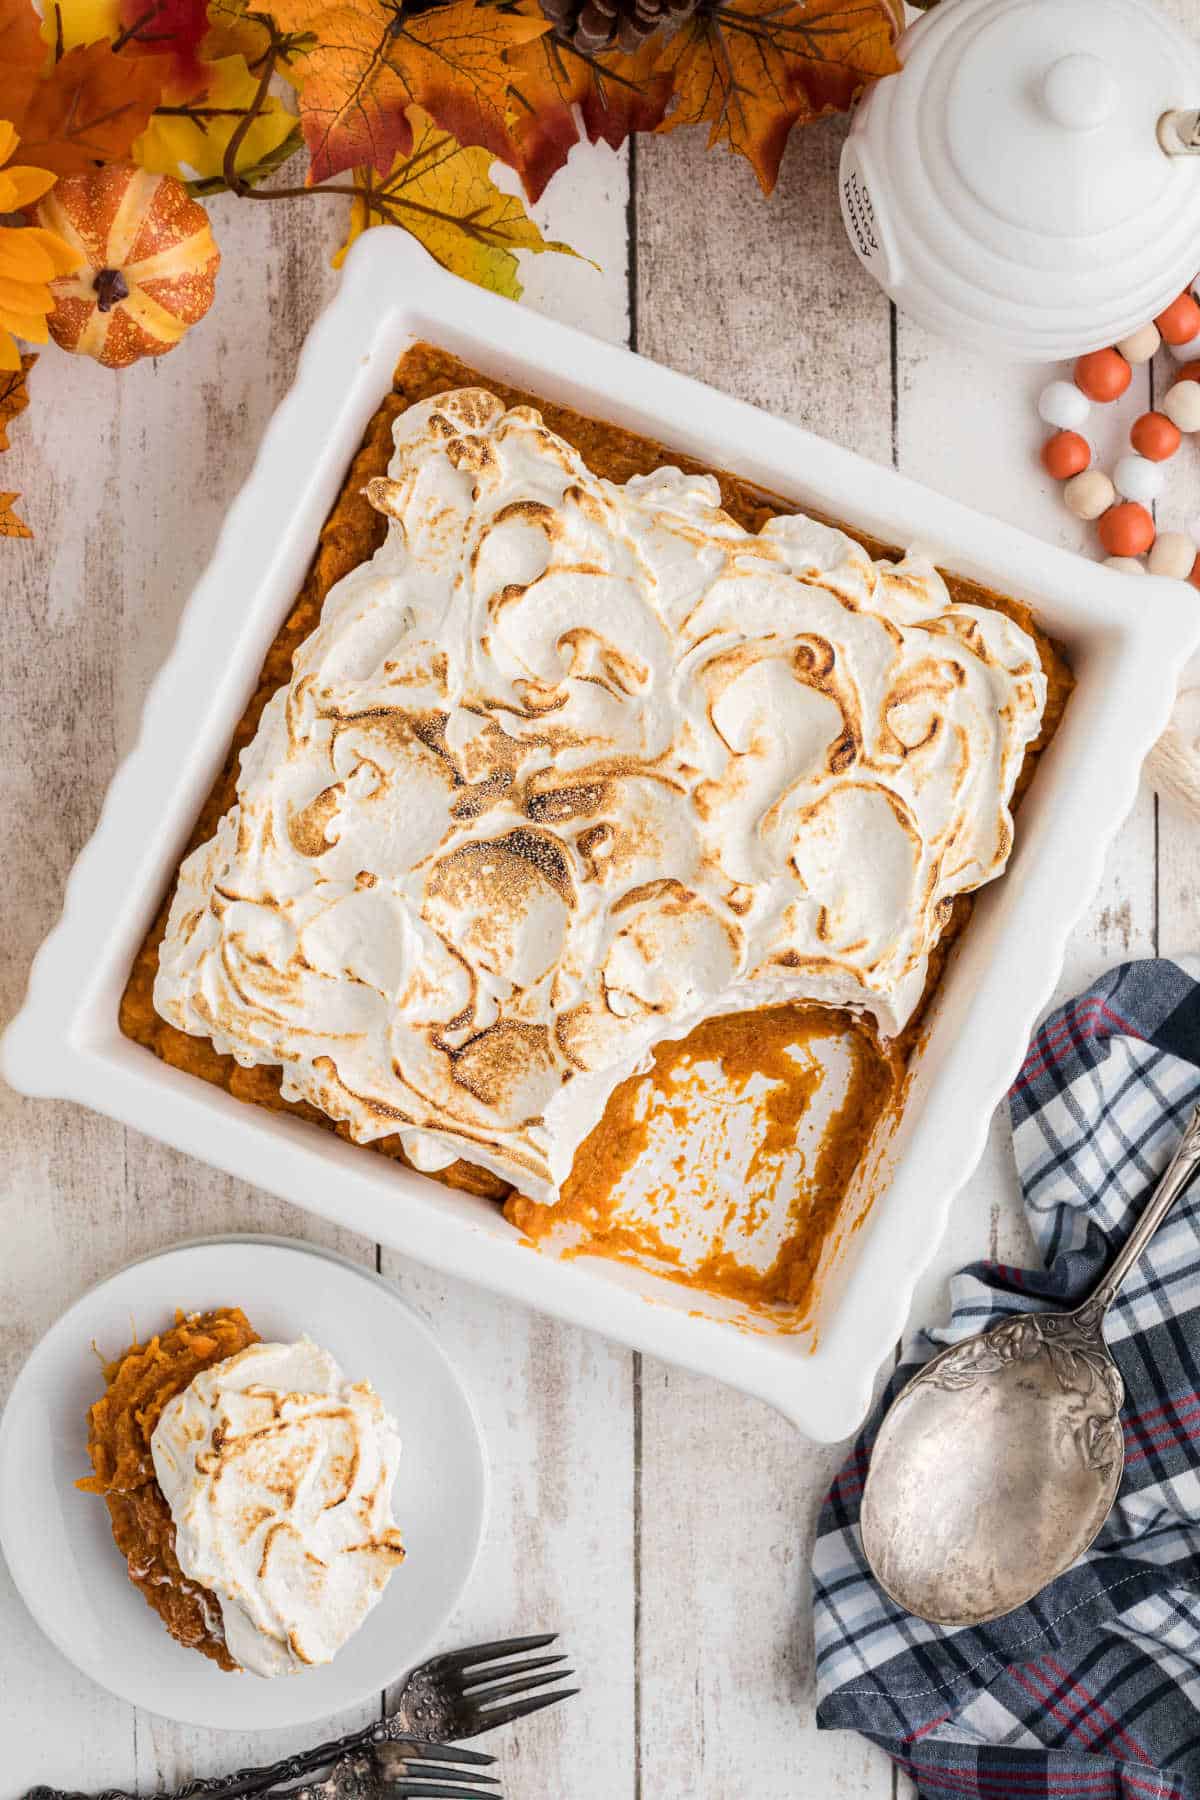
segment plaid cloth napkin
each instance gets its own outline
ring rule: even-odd
[[[1126,1470],[1115,1510],[1091,1550],[1029,1605],[983,1628],[951,1631],[921,1622],[890,1601],[868,1573],[858,1531],[859,1506],[874,1433],[895,1392],[935,1350],[1011,1314],[1083,1299],[1129,1231],[1200,1095],[1200,983],[1175,962],[1156,960],[1122,965],[1047,1020],[1037,1034],[1010,1097],[1014,1144],[1027,1217],[1046,1265],[1043,1271],[976,1263],[952,1280],[952,1324],[916,1338],[829,1493],[821,1512],[813,1567],[819,1725],[855,1729],[884,1747],[928,1800],[968,1795],[989,1800],[1200,1800],[1200,1180],[1178,1202],[1110,1314],[1106,1334],[1125,1381]]]

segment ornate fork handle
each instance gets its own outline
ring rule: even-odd
[[[281,1800],[381,1800],[392,1779],[393,1771],[381,1764],[376,1756],[361,1752],[346,1755],[337,1760],[323,1779],[290,1790]],[[406,1772],[402,1767],[397,1773],[402,1775]]]
[[[378,1800],[383,1785],[380,1772],[371,1756],[366,1754],[349,1754],[337,1760],[324,1779],[290,1790],[285,1800]]]
[[[239,1771],[223,1777],[198,1778],[169,1793],[161,1791],[144,1800],[239,1800],[243,1797],[264,1793],[272,1788],[327,1767],[340,1758],[372,1741],[381,1728],[379,1723],[374,1723],[358,1731],[281,1760],[272,1765]],[[139,1800],[138,1796],[119,1789],[106,1790],[97,1795],[40,1786],[30,1790],[23,1800]],[[305,1790],[305,1800],[310,1800],[312,1790]]]

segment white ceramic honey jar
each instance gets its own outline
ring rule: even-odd
[[[1159,312],[1200,270],[1200,46],[1146,0],[944,0],[900,39],[901,72],[878,82],[860,104],[843,151],[840,175],[843,218],[860,260],[901,309],[943,336],[1014,360],[1048,362],[1115,343]]]

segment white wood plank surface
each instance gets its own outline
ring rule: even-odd
[[[495,1480],[486,1554],[444,1642],[554,1626],[563,1630],[586,1693],[497,1742],[508,1800],[880,1800],[906,1790],[881,1754],[854,1737],[815,1732],[806,1566],[816,1507],[838,1455],[807,1445],[762,1405],[428,1272],[389,1252],[380,1265],[437,1331],[469,1382],[484,1419]],[[90,828],[186,597],[290,376],[303,333],[335,285],[328,265],[341,205],[318,200],[265,209],[225,200],[213,208],[226,258],[213,315],[178,354],[119,376],[49,351],[33,375],[33,407],[17,425],[4,485],[23,487],[36,542],[0,549],[5,700],[0,716],[0,770],[8,832],[0,886],[6,941],[0,1009],[17,1005],[31,954],[55,916],[67,868]],[[542,223],[602,266],[544,257],[527,268],[527,303],[705,379],[1060,542],[1083,542],[1037,468],[1032,397],[1045,372],[1016,372],[959,354],[895,317],[844,247],[833,182],[843,123],[834,120],[796,136],[775,199],[763,203],[748,169],[682,135],[637,145],[631,206],[628,156],[581,148],[539,209]],[[0,1271],[0,1393],[40,1333],[88,1284],[136,1255],[201,1232],[266,1229],[327,1242],[373,1266],[377,1248],[78,1109],[28,1102],[0,1089],[0,1143],[5,1153]],[[75,1674],[43,1640],[0,1572],[0,1800],[45,1779],[90,1789],[137,1779],[144,1791],[272,1755],[319,1734],[227,1735],[181,1728],[120,1705]],[[1070,950],[1064,993],[1119,956],[1196,948],[1200,829],[1144,793]],[[960,1200],[915,1312],[938,1315],[948,1272],[972,1256],[1025,1254],[1005,1124],[998,1118],[984,1164]]]
[[[642,1767],[646,1800],[662,1795],[881,1796],[891,1794],[891,1769],[880,1751],[850,1735],[818,1734],[814,1726],[807,1569],[816,1510],[839,1454],[803,1444],[788,1425],[759,1402],[647,1359],[642,1370],[640,1458]],[[890,307],[878,289],[861,279],[837,217],[836,171],[843,124],[835,120],[810,129],[791,147],[771,204],[763,204],[750,168],[725,154],[709,158],[703,183],[693,186],[695,146],[682,134],[637,144],[636,346],[641,352],[886,462],[892,447]],[[695,1790],[672,1784],[690,1766]]]

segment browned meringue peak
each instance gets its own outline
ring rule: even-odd
[[[382,549],[334,588],[243,758],[237,803],[183,869],[161,954],[154,1002],[165,1018],[244,1062],[283,1064],[285,1097],[310,1099],[366,1140],[398,1131],[419,1167],[470,1157],[539,1199],[552,1198],[613,1089],[662,1038],[684,1036],[703,1017],[799,999],[868,1011],[890,1035],[911,1016],[951,897],[999,874],[1012,844],[1008,802],[1026,747],[1038,732],[1046,687],[1033,642],[1001,612],[955,604],[927,562],[875,563],[844,534],[800,516],[777,517],[752,536],[721,511],[717,481],[664,468],[620,486],[596,477],[534,411],[469,388],[412,407],[397,420],[391,472],[368,490],[391,524]]]

